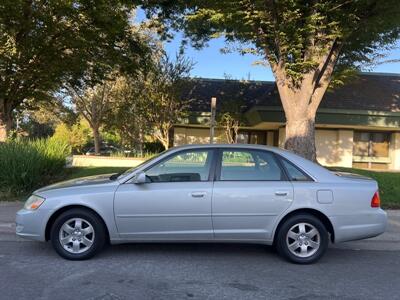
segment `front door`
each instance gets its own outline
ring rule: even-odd
[[[221,149],[217,172],[217,179],[214,184],[212,204],[214,233],[216,239],[245,240],[270,240],[273,228],[278,216],[289,207],[293,199],[293,188],[291,182],[286,177],[273,153],[265,150],[239,149]]]
[[[115,193],[114,208],[115,218],[121,238],[141,240],[197,240],[213,238],[211,214],[212,181],[210,175],[213,163],[213,156],[214,150],[202,149],[200,150],[184,150],[173,154],[147,169],[145,173],[148,179],[148,183],[138,184],[130,183],[122,184]]]

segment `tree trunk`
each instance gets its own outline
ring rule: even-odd
[[[4,104],[2,105],[0,105],[0,142],[4,142],[6,141],[10,130],[11,130],[12,124],[12,117],[11,112],[10,112],[6,109]],[[0,99],[0,104],[2,104],[1,101]]]
[[[93,135],[94,141],[95,155],[100,155],[101,139],[99,131],[99,127],[97,126],[92,126]]]
[[[315,116],[309,116],[301,111],[297,113],[293,113],[288,117],[287,115],[286,130],[286,136],[284,148],[290,150],[299,155],[312,161],[316,161],[315,131]]]
[[[305,73],[299,81],[294,81],[287,73],[285,67],[285,60],[280,60],[277,62],[273,60],[269,60],[276,80],[276,83],[286,118],[286,133],[285,148],[294,152],[305,158],[316,162],[315,129],[315,119],[317,110],[328,87],[332,79],[332,75],[341,49],[343,45],[337,38],[326,45],[326,51],[321,52],[312,45],[308,52],[315,55],[314,60],[319,62],[317,68]],[[268,49],[266,49],[267,59],[271,57]]]
[[[324,76],[315,82],[315,74],[312,72],[305,75],[303,80],[299,85],[293,86],[282,74],[278,74],[277,79],[277,85],[280,97],[286,117],[286,137],[284,147],[289,150],[309,160],[316,162],[315,129],[315,124],[316,112],[330,82],[331,78],[331,71],[328,76]]]

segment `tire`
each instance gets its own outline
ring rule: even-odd
[[[284,222],[277,233],[276,246],[278,253],[288,261],[299,264],[310,264],[319,260],[327,250],[329,241],[329,235],[323,223],[315,216],[308,214],[299,214],[291,217]]]
[[[52,245],[56,252],[62,257],[69,260],[83,260],[91,258],[101,251],[105,244],[106,240],[106,230],[103,222],[98,216],[89,210],[78,208],[74,208],[64,212],[56,219],[51,228],[50,237]]]

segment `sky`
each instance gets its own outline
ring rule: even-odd
[[[198,50],[188,46],[186,50],[186,56],[192,59],[196,63],[192,71],[192,76],[196,77],[215,78],[225,78],[226,75],[233,79],[261,80],[266,81],[273,81],[274,77],[269,67],[253,64],[261,58],[256,56],[247,54],[243,55],[236,53],[232,53],[224,54],[219,50],[225,46],[223,39],[217,39],[210,42],[208,47]],[[400,73],[400,62],[394,63],[386,63],[362,71],[389,73]],[[165,45],[166,51],[173,56],[179,49],[181,39],[180,34],[177,34],[174,40]],[[389,52],[385,60],[394,59],[400,59],[400,42],[398,42],[396,48]]]
[[[256,65],[253,63],[261,59],[259,57],[247,54],[243,55],[234,52],[226,54],[220,51],[225,45],[224,40],[221,38],[210,41],[208,46],[200,50],[187,46],[186,51],[186,56],[192,59],[195,64],[191,74],[193,77],[214,78],[224,78],[254,80],[273,81],[274,77],[270,68],[266,66]],[[400,73],[400,62],[394,63],[385,63],[363,71],[389,73]],[[168,53],[173,56],[178,51],[182,37],[181,33],[177,33],[171,42],[166,43],[165,48]],[[394,49],[388,52],[387,60],[400,59],[400,40]],[[143,11],[139,10],[136,16],[136,22],[145,19]]]

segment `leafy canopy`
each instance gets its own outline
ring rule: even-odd
[[[0,4],[0,108],[8,113],[19,106],[22,102],[31,99],[49,99],[49,92],[54,92],[65,82],[74,85],[80,85],[88,81],[91,85],[102,80],[106,74],[116,67],[129,71],[134,70],[140,63],[147,48],[130,26],[132,3],[126,0],[99,0],[95,1],[77,0],[69,1],[65,0],[57,1],[31,0],[2,0]]]
[[[399,38],[400,26],[400,6],[397,0],[324,0],[320,1],[298,0],[244,0],[240,1],[224,0],[200,0],[156,1],[140,1],[147,12],[149,18],[155,18],[153,24],[167,38],[172,30],[183,30],[186,36],[196,48],[203,47],[210,39],[223,36],[228,43],[235,48],[238,43],[242,53],[254,53],[266,58],[273,70],[280,68],[284,69],[286,77],[290,78],[294,81],[301,80],[304,74],[318,68],[324,55],[336,47],[340,48],[341,55],[338,64],[337,70],[344,70],[349,66],[356,66],[375,63],[380,56],[379,51],[387,49]]]

